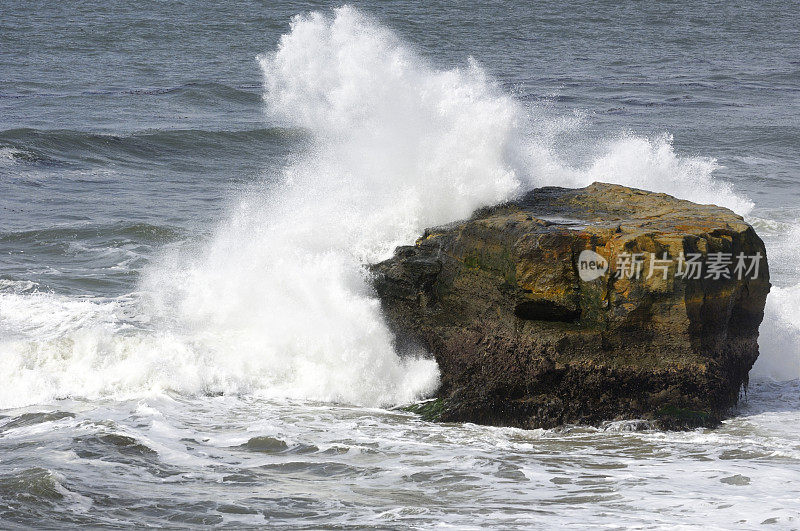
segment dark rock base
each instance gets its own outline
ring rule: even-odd
[[[624,187],[597,183],[580,190],[541,188],[514,202],[479,211],[469,220],[428,230],[415,246],[397,248],[394,258],[373,267],[376,289],[398,338],[398,349],[423,347],[434,355],[443,374],[437,400],[416,408],[427,417],[441,420],[529,428],[549,428],[572,423],[596,425],[607,420],[646,419],[661,429],[677,429],[716,425],[728,414],[748,380],[748,373],[758,355],[758,330],[770,284],[765,258],[757,278],[738,278],[730,264],[727,278],[683,278],[678,270],[678,256],[696,253],[707,263],[714,253],[765,255],[763,242],[741,218],[727,210]],[[580,279],[577,257],[587,248],[602,255],[611,266],[606,274],[588,281]],[[641,278],[629,278],[614,269],[620,256],[638,252],[645,256]],[[652,256],[673,258],[669,271],[645,279]]]

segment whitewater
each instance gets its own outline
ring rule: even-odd
[[[105,225],[108,235],[60,242],[69,253],[91,255],[100,287],[121,275],[136,278],[121,293],[50,289],[41,279],[67,274],[57,262],[38,264],[10,254],[0,265],[0,460],[0,517],[31,524],[15,510],[20,506],[42,521],[108,525],[176,523],[244,525],[314,523],[482,527],[480,522],[507,527],[595,524],[604,527],[663,526],[676,522],[707,527],[770,523],[798,526],[800,454],[796,427],[800,421],[800,273],[796,265],[800,224],[719,176],[724,167],[714,158],[677,149],[671,133],[646,136],[624,129],[600,136],[591,133],[592,115],[522,98],[470,56],[446,67],[360,8],[346,7],[297,15],[275,45],[255,59],[262,76],[260,112],[269,129],[258,134],[256,146],[295,140],[303,148],[214,200],[222,205],[208,232],[190,235],[177,230]],[[430,397],[439,383],[439,369],[426,351],[399,355],[364,266],[389,257],[396,246],[413,243],[425,228],[468,217],[476,208],[510,199],[541,185],[580,187],[596,181],[618,183],[730,208],[751,223],[765,240],[773,279],[750,389],[736,416],[717,429],[682,433],[636,432],[629,423],[540,431],[430,424],[392,408]],[[35,147],[0,147],[0,168],[12,181],[45,183],[52,167],[65,179],[102,183],[107,174],[60,165],[55,141]],[[77,138],[68,149],[98,151],[97,160],[127,160],[146,156],[152,139],[123,135],[119,143],[137,141],[118,155],[114,142]],[[8,229],[0,241],[23,246],[41,235]],[[149,500],[168,499],[159,510],[147,509]],[[225,93],[237,105],[248,96]]]

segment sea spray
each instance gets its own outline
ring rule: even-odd
[[[388,256],[397,244],[412,242],[425,227],[465,217],[479,206],[511,198],[522,186],[507,159],[520,135],[515,127],[522,108],[511,98],[499,90],[474,63],[461,70],[438,71],[408,50],[394,35],[351,8],[341,8],[331,18],[320,14],[297,17],[275,52],[259,57],[265,76],[265,98],[270,116],[290,127],[304,127],[312,137],[312,146],[302,158],[284,170],[284,179],[276,188],[242,197],[229,221],[220,228],[210,245],[189,260],[176,260],[176,269],[162,267],[148,271],[148,292],[158,293],[165,313],[177,310],[176,324],[198,331],[213,358],[246,357],[249,372],[260,374],[260,394],[385,406],[419,398],[435,389],[438,373],[435,363],[422,355],[399,358],[362,266]]]
[[[752,376],[773,379],[781,381],[800,379],[800,284],[784,284],[783,279],[797,279],[800,275],[800,224],[795,220],[784,222],[752,216],[747,219],[765,240],[773,284],[765,309],[765,317],[760,329],[759,343],[760,355],[752,370]],[[779,213],[775,213],[776,218],[782,217]]]
[[[524,188],[509,161],[523,137],[517,127],[522,110],[517,101],[500,91],[475,62],[454,70],[437,70],[413,53],[390,32],[347,6],[328,17],[317,13],[295,19],[275,52],[259,58],[265,74],[265,98],[271,118],[311,132],[313,148],[283,172],[283,181],[267,190],[243,195],[209,243],[190,251],[166,252],[144,271],[136,310],[121,311],[117,317],[142,313],[145,330],[127,328],[114,319],[95,327],[91,316],[83,329],[66,331],[60,341],[23,340],[6,346],[19,361],[15,371],[34,366],[27,381],[9,374],[21,386],[10,395],[38,400],[69,395],[92,396],[154,390],[213,393],[251,393],[265,396],[335,401],[374,406],[411,401],[432,392],[437,385],[438,369],[423,353],[399,358],[362,266],[389,255],[397,244],[412,242],[425,227],[465,217],[477,207],[510,198]]]
[[[695,201],[720,204],[747,215],[753,204],[713,176],[717,163],[711,158],[679,156],[668,135],[649,139],[625,133],[601,142],[574,141],[570,151],[582,152],[584,163],[576,163],[555,147],[564,136],[575,136],[580,120],[549,117],[543,109],[523,105],[498,87],[474,60],[451,70],[438,69],[412,51],[395,34],[352,7],[295,17],[274,52],[258,57],[264,73],[264,98],[270,122],[307,130],[311,147],[283,171],[281,181],[239,196],[210,241],[179,250],[165,249],[143,272],[138,292],[116,299],[86,299],[46,293],[0,293],[0,376],[6,384],[0,393],[0,406],[11,407],[66,397],[124,397],[168,391],[182,394],[225,393],[342,402],[371,406],[384,406],[418,399],[435,390],[439,371],[424,351],[398,356],[363,266],[388,256],[396,245],[412,243],[424,228],[468,216],[475,208],[508,199],[529,188],[544,185],[581,186],[600,180],[664,192]],[[763,329],[775,338],[789,330],[773,311]],[[790,307],[771,297],[769,308]],[[775,356],[765,341],[763,357]]]
[[[651,139],[626,133],[593,144],[587,143],[586,149],[591,150],[593,155],[588,164],[574,166],[563,160],[550,144],[542,145],[534,135],[530,139],[528,162],[533,179],[530,186],[541,186],[545,185],[575,187],[586,186],[596,181],[618,184],[668,194],[702,204],[715,204],[726,207],[741,215],[747,215],[753,208],[753,202],[735,192],[730,184],[715,178],[714,173],[719,167],[715,159],[708,157],[685,157],[674,151],[672,135],[664,134]]]

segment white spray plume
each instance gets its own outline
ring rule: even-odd
[[[328,14],[314,13],[295,17],[275,51],[258,57],[264,73],[266,107],[272,120],[310,132],[312,148],[283,171],[284,181],[242,196],[210,242],[193,253],[166,253],[144,271],[140,293],[120,300],[77,300],[46,294],[0,293],[0,348],[1,406],[23,405],[65,396],[122,396],[167,390],[182,393],[240,393],[382,406],[415,400],[432,392],[438,384],[437,364],[423,355],[399,357],[365,273],[364,264],[388,257],[395,245],[412,243],[424,228],[469,216],[474,209],[510,198],[535,185],[579,186],[602,180],[671,193],[685,199],[722,204],[744,214],[753,205],[713,178],[714,160],[677,156],[668,136],[652,140],[628,135],[607,142],[592,163],[580,168],[565,163],[550,145],[548,136],[535,132],[536,112],[501,91],[476,62],[451,70],[437,69],[406,46],[394,33],[347,5]]]

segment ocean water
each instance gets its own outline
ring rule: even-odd
[[[0,526],[92,526],[363,527],[544,528],[581,526],[611,528],[800,526],[800,161],[800,12],[790,0],[734,6],[728,3],[500,3],[362,2],[332,7],[319,2],[129,2],[35,3],[7,0],[0,10]],[[429,423],[393,407],[429,396],[439,381],[438,367],[424,352],[398,357],[362,265],[389,256],[396,245],[412,242],[425,227],[465,217],[475,209],[541,185],[582,186],[597,180],[620,183],[732,208],[753,224],[767,245],[773,283],[750,387],[735,416],[716,429],[673,433],[638,430],[635,421],[537,431]]]

